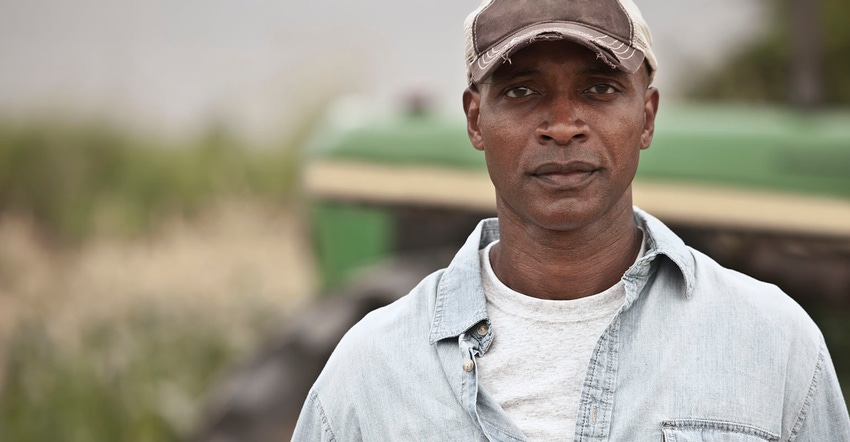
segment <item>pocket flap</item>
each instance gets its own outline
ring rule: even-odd
[[[679,419],[662,421],[662,430],[665,442],[774,442],[779,440],[779,436],[754,426],[750,425],[718,420],[700,419]]]

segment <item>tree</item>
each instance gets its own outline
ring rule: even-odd
[[[764,37],[743,48],[729,58],[722,68],[697,79],[688,89],[686,93],[689,97],[704,100],[716,100],[755,103],[795,104],[807,107],[822,105],[850,105],[850,37],[850,3],[845,0],[797,0],[775,1],[767,0],[772,16],[769,30]],[[806,103],[805,81],[793,76],[806,70],[807,59],[816,90],[814,101]],[[805,19],[810,13],[811,22]]]

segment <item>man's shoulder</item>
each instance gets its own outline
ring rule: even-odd
[[[672,291],[686,295],[697,308],[725,311],[731,314],[749,315],[755,320],[761,317],[774,320],[785,319],[798,326],[808,327],[813,324],[803,309],[777,286],[723,266],[707,255],[689,246],[662,222],[639,208],[635,208],[635,213],[640,225],[647,229],[657,252],[667,257],[672,265],[666,269],[678,269],[674,272],[664,274],[678,276],[667,281]]]
[[[325,372],[351,373],[362,368],[367,370],[375,368],[376,361],[380,361],[382,356],[393,352],[404,351],[412,346],[429,345],[428,337],[433,315],[436,287],[444,270],[438,270],[425,278],[407,294],[390,304],[371,311],[352,327],[348,331],[341,339],[327,363]]]
[[[695,286],[693,294],[694,300],[698,305],[709,306],[724,313],[729,320],[742,321],[751,327],[764,333],[778,333],[797,342],[801,338],[807,340],[809,345],[814,345],[822,339],[819,329],[801,306],[777,286],[723,266],[710,257],[695,249],[691,249],[695,265]]]
[[[376,412],[399,399],[385,396],[386,388],[408,390],[419,395],[426,387],[418,381],[440,369],[435,346],[428,340],[433,316],[436,288],[444,270],[439,270],[425,278],[406,295],[390,304],[372,311],[351,328],[340,341],[330,357],[312,389],[315,400],[320,400],[324,411],[335,427],[344,428],[355,409],[368,414],[370,410]]]
[[[777,301],[780,307],[789,307],[797,304],[774,284],[760,280],[739,271],[725,267],[707,255],[688,246],[694,258],[694,275],[696,285],[695,289],[703,295],[726,297],[731,297],[740,301],[745,301],[749,300],[767,308],[776,303],[766,303],[766,301]]]
[[[374,343],[374,337],[378,335],[388,337],[407,339],[416,339],[422,335],[427,339],[433,313],[437,286],[444,271],[441,269],[425,277],[407,294],[392,303],[374,310],[369,313],[350,330],[339,344],[354,345],[360,346]]]

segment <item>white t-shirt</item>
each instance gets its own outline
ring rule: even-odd
[[[481,251],[482,282],[487,302],[487,312],[493,327],[493,341],[486,354],[477,359],[479,383],[502,407],[531,441],[573,440],[581,391],[593,349],[600,337],[624,302],[625,290],[622,280],[602,293],[574,300],[545,300],[524,295],[510,289],[497,278],[492,269],[488,253],[497,241],[490,244]],[[638,257],[645,252],[643,245]]]

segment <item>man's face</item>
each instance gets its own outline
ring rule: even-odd
[[[647,88],[647,75],[643,68],[634,74],[612,69],[596,58],[595,53],[580,45],[567,41],[536,42],[521,50],[481,84],[469,88],[464,94],[464,106],[467,116],[469,136],[475,149],[484,151],[489,173],[496,189],[499,215],[548,229],[563,230],[577,229],[603,219],[615,209],[631,209],[631,184],[637,169],[640,150],[650,146],[659,96],[655,88]]]

